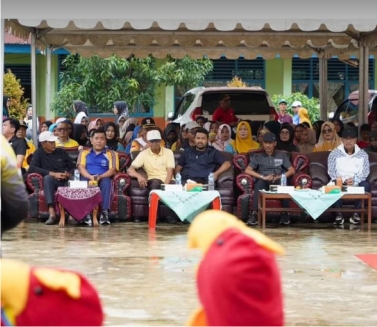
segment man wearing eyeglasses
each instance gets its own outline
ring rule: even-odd
[[[74,140],[69,138],[68,129],[68,124],[64,121],[58,123],[56,130],[58,134],[58,137],[56,142],[56,146],[59,147],[70,148],[74,148],[79,146],[78,142]]]
[[[35,151],[32,158],[29,169],[29,173],[37,173],[43,176],[44,195],[49,209],[49,217],[45,224],[50,225],[57,224],[58,222],[55,211],[55,192],[59,186],[67,186],[69,179],[72,175],[75,167],[74,163],[65,150],[56,147],[56,138],[52,132],[46,131],[39,134],[39,142],[43,146]]]
[[[343,185],[354,185],[356,176],[358,178],[359,182],[357,186],[364,187],[366,193],[370,191],[370,183],[366,180],[370,173],[370,167],[369,158],[366,152],[357,146],[357,131],[353,128],[347,128],[342,133],[342,143],[328,155],[328,173],[332,180],[335,180],[340,177],[343,181]],[[336,213],[334,225],[344,225],[344,219],[341,213]],[[354,213],[349,220],[351,224],[360,224],[360,218],[358,214]],[[332,206],[335,208],[341,208],[342,204],[341,199]],[[361,201],[355,201],[355,208],[361,208]]]

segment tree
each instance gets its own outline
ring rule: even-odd
[[[187,57],[180,60],[173,59],[169,57],[166,63],[157,68],[154,57],[140,58],[131,57],[127,59],[121,58],[114,55],[108,58],[102,58],[95,56],[88,58],[83,58],[77,55],[70,55],[62,62],[67,69],[60,75],[62,87],[56,95],[51,107],[52,110],[67,117],[72,117],[74,113],[72,106],[73,100],[78,99],[82,100],[91,108],[97,108],[102,112],[108,112],[112,109],[114,101],[125,100],[129,105],[131,112],[135,111],[137,105],[147,112],[155,103],[155,89],[158,84],[172,85],[177,84],[186,89],[199,85],[204,79],[208,72],[214,68],[210,59],[194,60]]]
[[[232,80],[229,82],[227,84],[228,87],[247,87],[246,83],[242,81],[242,79],[237,76],[234,76]]]
[[[21,86],[20,79],[17,79],[15,75],[8,69],[6,74],[4,74],[4,95],[10,97],[10,104],[9,113],[11,117],[18,119],[24,119],[26,112],[26,108],[29,104],[28,99],[23,98],[24,92],[24,88]]]
[[[309,98],[304,94],[298,92],[288,95],[284,96],[280,94],[278,95],[274,95],[272,96],[272,100],[276,108],[278,108],[278,104],[281,99],[285,99],[287,101],[288,105],[287,109],[288,113],[292,115],[294,114],[292,110],[291,106],[294,101],[301,101],[303,107],[307,109],[308,111],[309,118],[312,123],[320,119],[320,108],[319,99],[317,98]]]

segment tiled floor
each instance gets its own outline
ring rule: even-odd
[[[147,224],[118,223],[98,228],[68,226],[64,229],[60,229],[56,226],[46,226],[42,223],[28,222],[5,234],[2,243],[3,257],[19,259],[34,265],[58,266],[82,271],[96,285],[104,304],[107,325],[182,325],[197,304],[194,275],[196,265],[199,259],[199,253],[186,248],[186,234],[188,225],[157,225],[156,235],[148,233]],[[377,253],[377,224],[373,225],[372,231],[350,229],[347,224],[344,229],[336,229],[330,224],[309,224],[266,229],[266,233],[286,248],[287,254],[279,259],[284,286],[285,298],[286,325],[377,325],[377,271],[360,261],[354,254],[367,253]]]

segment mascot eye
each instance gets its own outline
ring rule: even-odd
[[[38,286],[34,288],[34,293],[39,296],[43,294],[43,290],[41,286]]]

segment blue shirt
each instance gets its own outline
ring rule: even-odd
[[[118,167],[116,165],[117,158],[114,151],[104,148],[102,152],[98,154],[92,149],[88,150],[83,150],[80,154],[78,159],[78,163],[85,166],[90,175],[94,175],[98,174],[99,175],[106,173],[109,169]]]

